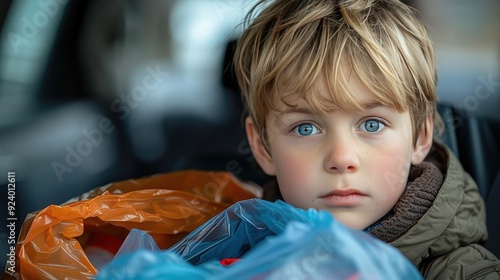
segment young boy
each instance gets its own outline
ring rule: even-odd
[[[419,268],[426,279],[500,279],[500,263],[496,257],[480,245],[487,238],[484,204],[475,184],[448,149],[433,139],[434,122],[438,128],[442,121],[436,111],[436,76],[433,50],[425,29],[414,14],[413,10],[397,0],[301,0],[260,1],[249,13],[246,20],[250,23],[239,40],[235,56],[235,67],[249,115],[246,119],[246,130],[251,148],[256,160],[265,173],[276,178],[276,188],[265,188],[265,199],[282,199],[298,208],[326,209],[339,221],[350,227],[366,231],[396,247]]]

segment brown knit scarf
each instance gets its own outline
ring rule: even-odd
[[[444,175],[436,165],[430,162],[423,162],[410,168],[410,172],[406,189],[390,213],[377,222],[375,226],[371,226],[372,230],[368,230],[370,234],[386,242],[392,242],[404,234],[423,217],[432,204],[444,180]]]

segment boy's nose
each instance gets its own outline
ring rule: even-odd
[[[345,140],[341,140],[337,139],[332,141],[329,146],[329,150],[325,159],[325,168],[328,172],[341,174],[346,173],[351,173],[357,171],[359,167],[359,158],[356,151],[356,145],[351,141]]]

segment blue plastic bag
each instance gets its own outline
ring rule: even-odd
[[[395,248],[361,231],[350,229],[337,222],[328,212],[311,209],[307,211],[293,207],[281,201],[272,203],[258,199],[252,199],[236,203],[198,228],[168,250],[155,252],[142,250],[116,258],[99,272],[98,279],[278,279],[423,279],[416,268]],[[241,260],[229,266],[222,266],[218,261],[226,258],[241,258]]]

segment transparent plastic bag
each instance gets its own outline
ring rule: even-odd
[[[350,229],[337,222],[328,212],[311,209],[307,211],[293,207],[281,201],[272,203],[258,199],[252,199],[236,203],[204,224],[166,251],[157,252],[142,250],[116,258],[101,270],[98,279],[228,279],[378,279],[423,279],[416,268],[395,248],[361,231]],[[241,258],[230,266],[222,266],[219,261],[228,258]]]
[[[141,250],[156,251],[160,251],[160,249],[151,235],[144,231],[135,228],[130,231],[120,248],[117,252],[115,256],[117,258],[121,256]]]
[[[177,242],[199,226],[237,201],[258,196],[256,192],[227,172],[183,171],[156,175],[149,177],[118,182],[97,188],[74,199],[63,205],[52,205],[36,213],[28,215],[21,229],[16,248],[16,270],[15,278],[28,279],[92,279],[99,272],[89,260],[84,251],[89,237],[97,236],[101,233],[123,240],[134,227],[140,229],[151,235],[160,248],[165,249]]]

